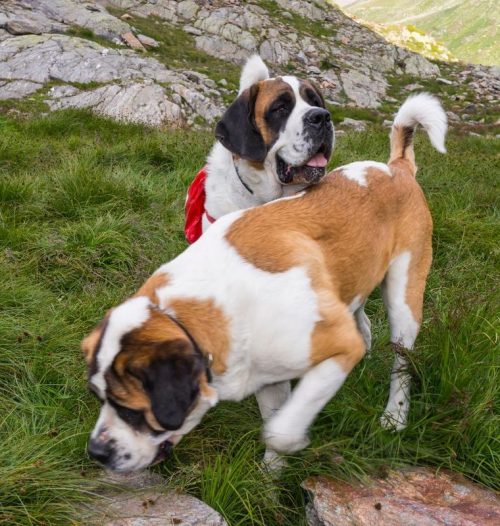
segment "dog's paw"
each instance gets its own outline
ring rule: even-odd
[[[275,451],[270,449],[266,449],[263,459],[263,468],[274,476],[278,476],[281,472],[287,465],[287,463],[283,456],[282,456]]]
[[[407,425],[405,416],[404,418],[399,412],[394,413],[386,411],[380,418],[380,422],[382,427],[387,430],[394,431],[400,431],[404,429]]]
[[[306,447],[309,443],[309,438],[302,432],[295,433],[286,430],[277,422],[271,419],[264,429],[264,440],[268,449],[281,453],[293,453]]]

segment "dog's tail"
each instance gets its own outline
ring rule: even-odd
[[[399,159],[407,159],[412,165],[414,174],[416,169],[413,146],[413,141],[414,131],[417,124],[421,124],[426,131],[433,146],[441,153],[446,153],[446,149],[444,144],[447,127],[447,117],[438,99],[427,93],[421,93],[410,97],[403,103],[396,116],[393,124],[390,139],[391,150],[389,163]]]

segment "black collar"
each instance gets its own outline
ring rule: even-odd
[[[213,376],[210,368],[212,364],[213,358],[211,353],[206,354],[203,352],[190,332],[180,321],[173,316],[165,312],[164,312],[169,318],[173,322],[184,332],[190,341],[194,348],[196,353],[201,356],[205,364],[205,371],[208,383],[212,383]]]
[[[243,186],[249,193],[253,195],[254,193],[252,189],[248,186],[242,178],[233,157],[233,164],[238,178]]]

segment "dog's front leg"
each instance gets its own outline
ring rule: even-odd
[[[309,442],[306,432],[316,416],[324,406],[335,394],[345,381],[348,373],[334,358],[329,358],[310,369],[302,378],[291,394],[288,400],[277,414],[271,417],[264,427],[264,438],[267,448],[282,453],[292,453],[306,447]]]
[[[267,423],[278,411],[285,403],[290,396],[291,386],[289,381],[285,381],[267,385],[262,388],[256,393],[256,397],[258,404],[264,423]],[[266,448],[264,459],[265,466],[271,471],[278,472],[285,465],[285,461],[281,458],[277,452],[270,448]]]

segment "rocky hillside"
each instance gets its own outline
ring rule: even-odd
[[[388,2],[384,0],[338,0],[337,4],[343,6],[347,11],[367,21],[393,26],[406,27],[412,25],[424,30],[437,39],[445,44],[456,57],[463,61],[495,65],[500,64],[500,47],[498,43],[498,22],[500,15],[500,5],[497,0],[400,0],[396,2]]]
[[[371,30],[357,23],[323,0],[307,1],[267,0],[256,1],[218,0],[4,0],[0,5],[0,102],[2,111],[21,112],[54,110],[62,108],[86,108],[119,119],[159,126],[203,126],[212,124],[235,95],[240,65],[251,53],[259,52],[276,74],[292,72],[312,78],[321,86],[337,122],[346,117],[356,120],[382,122],[390,116],[403,98],[413,91],[423,89],[440,94],[449,111],[450,121],[475,132],[479,130],[491,132],[497,119],[500,85],[498,69],[475,65],[467,66],[432,62],[420,55],[390,44]]]

